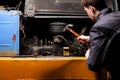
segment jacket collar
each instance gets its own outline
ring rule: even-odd
[[[111,13],[113,11],[109,8],[104,8],[106,9],[101,10],[96,19],[97,21],[102,17],[107,14]]]

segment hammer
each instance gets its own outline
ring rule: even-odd
[[[63,31],[67,31],[66,30],[72,33],[76,38],[80,36],[81,35],[75,32],[75,31],[70,28],[70,27],[74,27],[73,26],[72,24],[69,24],[64,27]],[[85,43],[88,47],[89,45],[87,42],[83,41],[81,41],[81,43]],[[81,30],[84,32],[85,29]]]
[[[81,36],[69,27],[73,27],[73,25],[71,24],[69,24],[65,26],[63,30],[63,31],[67,31],[66,30],[72,33],[72,34],[77,37]]]

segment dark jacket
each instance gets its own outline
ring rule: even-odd
[[[91,29],[90,32],[90,54],[88,59],[87,60],[87,64],[89,69],[93,71],[99,71],[102,67],[106,68],[106,70],[110,72],[111,76],[112,77],[116,77],[116,71],[115,73],[116,68],[118,71],[119,67],[118,68],[115,66],[120,64],[120,63],[117,63],[117,61],[120,61],[120,59],[118,55],[120,54],[120,12],[113,12],[109,9],[103,9],[100,13],[97,18],[97,21]]]

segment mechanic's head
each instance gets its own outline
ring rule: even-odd
[[[107,6],[105,2],[105,0],[81,0],[81,4],[84,8],[91,20],[96,21],[96,18],[99,13],[102,9],[107,8]]]

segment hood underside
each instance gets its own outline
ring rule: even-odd
[[[80,3],[82,1],[80,0],[26,0],[25,5],[26,3],[25,8],[25,15],[29,17],[40,16],[49,16],[47,15],[52,16],[69,16],[73,17],[78,16],[85,16],[87,15]]]

